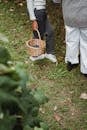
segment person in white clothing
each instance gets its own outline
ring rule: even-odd
[[[40,33],[41,37],[41,39],[43,39],[45,35],[46,39],[46,54],[43,54],[37,57],[31,57],[29,58],[33,61],[38,60],[45,58],[46,58],[55,63],[56,62],[57,62],[56,56],[54,54],[54,32],[52,27],[48,19],[46,11],[46,0],[27,0],[27,6],[30,18],[30,19],[32,22],[32,27],[33,33],[35,38],[38,38],[37,34],[35,30],[38,29]]]
[[[65,61],[67,64],[67,69],[70,71],[74,68],[80,63],[80,69],[81,73],[87,77],[87,0],[61,0],[62,4],[63,15],[65,27],[66,35],[65,34],[66,42],[66,50]],[[80,61],[79,59],[80,56]]]

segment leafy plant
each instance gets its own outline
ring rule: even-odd
[[[38,128],[38,130],[40,129],[44,130],[48,130],[48,126],[47,128],[46,126],[38,116],[39,110],[40,105],[45,103],[49,100],[48,99],[43,93],[41,90],[36,90],[38,89],[32,90],[29,88],[30,87],[26,85],[28,81],[28,75],[25,70],[22,63],[18,63],[14,65],[7,62],[11,60],[11,57],[6,48],[0,47],[0,130],[33,130]],[[3,57],[2,55],[3,53]]]

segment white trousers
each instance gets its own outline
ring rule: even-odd
[[[67,63],[68,61],[72,63],[70,64],[75,64],[79,63],[79,54],[80,56],[80,69],[81,73],[86,74],[87,74],[87,28],[77,28],[66,26],[65,25],[66,33],[66,51],[65,62]]]

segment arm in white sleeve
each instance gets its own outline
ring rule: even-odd
[[[27,0],[27,8],[29,13],[30,19],[30,20],[34,21],[32,20],[36,20],[36,18],[34,12],[34,0]]]
[[[61,0],[51,0],[55,3],[61,3]]]

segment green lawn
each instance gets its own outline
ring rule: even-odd
[[[29,19],[27,13],[26,4],[27,3],[23,2],[23,6],[19,3],[17,3],[13,1],[5,2],[7,1],[3,2],[0,1],[0,33],[4,35],[5,35],[8,40],[8,42],[2,42],[0,39],[0,46],[5,46],[9,51],[14,61],[22,61],[23,63],[30,75],[32,80],[30,84],[31,88],[38,88],[42,89],[49,98],[49,102],[43,106],[41,106],[40,116],[47,122],[50,128],[50,130],[87,130],[87,100],[80,99],[81,92],[82,93],[87,92],[87,78],[80,74],[79,67],[75,69],[71,72],[66,71],[66,65],[64,62],[65,49],[64,36],[64,30],[61,12],[61,7],[52,5],[52,4],[48,5],[49,17],[54,27],[56,39],[56,43],[55,41],[56,46],[55,51],[56,49],[56,55],[59,63],[57,66],[49,61],[45,59],[46,60],[39,61],[34,63],[29,60],[29,58],[25,42],[32,36],[32,33]],[[55,15],[57,14],[58,16]]]

